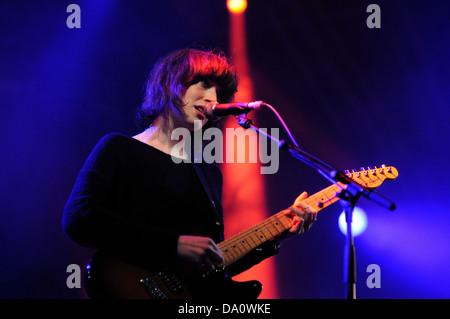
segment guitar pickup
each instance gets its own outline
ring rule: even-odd
[[[168,292],[174,295],[178,295],[182,293],[184,289],[182,285],[178,279],[174,275],[163,272],[158,272],[157,275],[153,274],[149,277],[140,280],[141,285],[152,298],[157,299],[169,299]]]

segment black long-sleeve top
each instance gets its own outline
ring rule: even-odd
[[[143,265],[164,266],[176,261],[178,237],[182,235],[193,235],[210,237],[216,242],[220,242],[223,238],[221,194],[222,190],[222,175],[219,169],[211,164],[201,163],[200,167],[207,182],[214,205],[212,206],[192,163],[175,163],[170,155],[135,139],[121,134],[113,133],[102,138],[90,154],[79,174],[64,210],[62,224],[64,232],[79,245],[91,247],[138,262]],[[277,252],[273,245],[268,242],[238,261],[232,272],[238,273],[244,270]]]

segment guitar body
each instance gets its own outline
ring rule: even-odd
[[[153,271],[149,271],[116,258],[97,252],[90,261],[86,270],[86,286],[89,297],[93,299],[109,298],[130,299],[221,299],[225,298],[242,299],[256,299],[262,291],[262,285],[259,281],[237,282],[227,277],[223,271],[219,270],[208,275],[204,278],[189,271],[180,271],[176,269],[164,269]]]

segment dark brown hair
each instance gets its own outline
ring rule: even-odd
[[[145,86],[145,93],[143,102],[137,113],[137,124],[142,128],[146,128],[150,126],[159,115],[165,118],[173,114],[180,113],[183,106],[182,98],[189,86],[204,80],[214,81],[220,87],[217,93],[218,103],[225,103],[233,101],[237,88],[237,82],[235,69],[222,52],[209,51],[205,51],[194,49],[183,49],[171,53],[166,56],[157,62],[150,73]]]

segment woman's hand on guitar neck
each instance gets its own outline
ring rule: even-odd
[[[224,258],[219,248],[212,239],[206,237],[196,236],[181,235],[178,240],[177,253],[183,260],[187,261],[192,264],[200,271],[204,274],[212,270],[214,270],[214,266],[222,264],[224,262]]]
[[[279,243],[296,236],[300,234],[309,230],[317,218],[317,211],[316,211],[304,202],[304,201],[308,196],[307,192],[303,192],[303,193],[299,195],[292,206],[288,208],[283,211],[286,216],[291,219],[293,224],[290,229],[275,238],[275,242]]]

